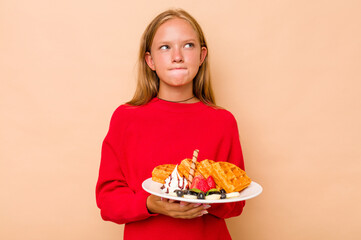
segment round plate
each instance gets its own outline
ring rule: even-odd
[[[249,186],[240,192],[240,196],[233,198],[214,200],[191,199],[189,199],[181,197],[177,197],[171,196],[168,194],[163,193],[161,189],[160,188],[163,184],[156,182],[154,182],[151,178],[147,178],[142,184],[143,189],[147,192],[149,193],[160,197],[174,200],[179,201],[195,203],[223,203],[236,202],[246,200],[253,198],[257,196],[262,192],[263,188],[257,183],[253,181],[251,183]]]

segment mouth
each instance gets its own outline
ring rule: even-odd
[[[184,70],[188,69],[184,66],[173,66],[175,67],[170,67],[169,71],[170,70]]]
[[[169,70],[169,74],[171,74],[173,76],[183,76],[187,75],[188,71],[186,68],[178,67],[174,68],[172,68]]]

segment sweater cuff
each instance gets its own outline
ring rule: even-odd
[[[152,213],[148,210],[147,205],[147,198],[151,195],[143,190],[142,189],[139,193],[139,196],[137,196],[137,204],[139,208],[140,210],[141,208],[142,214],[146,217],[156,216],[159,214]]]

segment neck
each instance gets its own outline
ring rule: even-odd
[[[197,102],[197,98],[194,96],[191,84],[179,87],[171,87],[167,85],[164,84],[160,84],[159,89],[159,91],[157,97],[158,98],[165,101],[172,102],[183,102],[190,103]]]
[[[194,99],[195,98],[194,94],[193,96],[183,100],[176,100],[178,101],[164,99],[159,97],[159,96],[156,97],[159,99],[165,101],[177,103],[188,102],[190,100]]]

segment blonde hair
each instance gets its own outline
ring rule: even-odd
[[[159,79],[155,71],[152,70],[147,64],[145,60],[145,56],[147,52],[150,52],[155,33],[162,24],[171,19],[177,18],[186,20],[193,28],[198,36],[201,47],[207,47],[206,41],[202,29],[195,19],[187,12],[181,9],[172,9],[163,12],[153,19],[153,20],[147,27],[142,36],[141,41],[138,62],[138,75],[136,91],[131,101],[127,102],[127,104],[135,106],[146,104],[153,98],[157,96],[159,89]],[[208,53],[204,61],[200,67],[197,74],[193,80],[193,93],[199,100],[208,105],[215,106],[215,99],[211,85],[210,74],[208,59]]]

